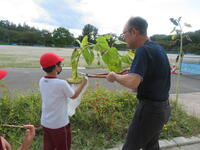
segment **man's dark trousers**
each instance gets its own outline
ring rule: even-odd
[[[129,127],[127,138],[122,150],[138,150],[141,148],[144,150],[160,150],[159,145],[158,140],[159,142],[159,136],[164,124],[166,124],[169,118],[170,114],[170,106],[168,100],[163,102],[156,102],[148,100],[141,100],[136,109],[135,115]]]

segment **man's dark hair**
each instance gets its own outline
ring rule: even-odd
[[[127,25],[130,27],[128,28],[133,28],[137,29],[140,33],[140,34],[145,35],[147,35],[147,32],[148,24],[146,20],[140,17],[132,17],[128,20]]]
[[[47,73],[50,73],[55,69],[56,65],[59,66],[61,65],[61,62],[56,63],[58,64],[45,68],[42,69]]]

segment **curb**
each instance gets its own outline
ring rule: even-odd
[[[180,137],[176,137],[172,139],[168,140],[164,139],[165,140],[159,140],[160,148],[164,150],[165,150],[178,147],[179,148],[184,146],[189,145],[200,143],[200,133],[199,135],[190,137],[191,138]],[[106,149],[107,150],[121,150],[123,145],[124,144],[120,144],[118,145],[114,148]]]
[[[159,142],[160,146],[163,150],[163,148],[167,149],[166,148],[178,147],[182,146],[195,144],[200,143],[200,135],[196,135],[198,136],[193,136],[189,138],[181,137],[176,137],[170,140],[160,140]]]

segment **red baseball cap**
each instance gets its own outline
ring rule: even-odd
[[[0,80],[4,78],[7,74],[7,71],[5,70],[0,70]]]
[[[46,68],[54,65],[58,63],[59,62],[64,60],[64,58],[57,55],[57,54],[50,52],[43,54],[40,58],[40,63],[42,67],[42,68]]]

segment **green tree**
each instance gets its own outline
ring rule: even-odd
[[[42,29],[41,34],[43,40],[43,44],[46,46],[52,46],[53,44],[53,40],[52,33],[47,30],[43,30]]]
[[[82,40],[84,36],[88,36],[88,42],[95,44],[95,40],[97,36],[98,32],[98,29],[94,26],[90,24],[88,24],[84,26],[82,33],[82,35],[79,40],[82,41]]]
[[[69,30],[66,29],[62,27],[60,27],[56,29],[53,31],[53,39],[55,46],[62,47],[73,45],[75,41],[75,39],[73,35],[73,34],[70,33]]]

